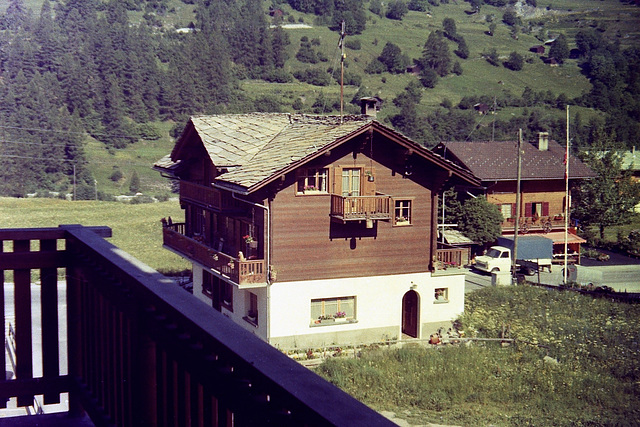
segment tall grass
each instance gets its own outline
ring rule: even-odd
[[[364,352],[360,359],[331,359],[319,366],[319,373],[358,399],[379,410],[390,410],[406,417],[410,422],[468,425],[540,425],[551,426],[574,425],[639,425],[640,409],[637,404],[640,397],[640,350],[638,342],[640,306],[616,303],[571,293],[562,293],[527,287],[488,288],[469,295],[461,323],[468,336],[499,338],[504,327],[509,328],[511,337],[541,345],[520,344],[506,348],[495,344],[473,344],[432,348],[412,347],[390,350],[374,349]]]
[[[143,204],[128,204],[116,202],[84,201],[73,202],[56,199],[30,198],[24,199],[0,198],[0,228],[56,227],[62,224],[79,224],[112,227],[113,236],[109,241],[155,269],[165,273],[179,272],[190,268],[189,264],[180,257],[162,247],[162,239],[161,218],[171,216],[176,222],[183,221],[184,215],[177,201]]]

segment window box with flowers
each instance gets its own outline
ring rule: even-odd
[[[355,314],[355,297],[349,297],[329,298],[315,299],[311,301],[311,322],[310,326],[321,326],[354,323],[358,323]]]

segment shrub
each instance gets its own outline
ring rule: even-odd
[[[113,181],[113,182],[117,182],[121,180],[123,177],[123,175],[120,169],[115,169],[111,175],[110,175],[109,179]]]

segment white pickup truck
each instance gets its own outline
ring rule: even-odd
[[[518,256],[516,259],[516,267],[526,274],[531,275],[546,268],[551,272],[553,249],[553,244],[552,240],[542,236],[530,235],[518,237]],[[489,249],[485,255],[475,257],[474,267],[478,270],[491,273],[501,271],[511,271],[512,260],[513,236],[503,236],[498,239],[499,245],[493,246]]]

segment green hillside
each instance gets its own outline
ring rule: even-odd
[[[552,67],[530,48],[564,34],[571,49],[576,49],[576,34],[589,30],[620,50],[640,47],[640,7],[614,0],[590,1],[569,0],[507,3],[502,8],[474,0],[480,9],[474,13],[470,1],[411,0],[427,7],[425,12],[409,11],[398,21],[371,13],[375,0],[361,2],[365,18],[365,29],[359,34],[346,34],[344,68],[348,79],[358,83],[344,86],[345,112],[356,113],[360,110],[351,102],[355,95],[378,95],[384,102],[378,119],[395,126],[399,115],[413,114],[419,129],[398,128],[409,136],[429,146],[441,138],[472,139],[487,138],[495,121],[496,138],[512,138],[517,127],[525,127],[525,135],[543,129],[552,131],[552,137],[563,141],[564,103],[572,104],[572,121],[578,113],[580,125],[574,135],[579,144],[588,145],[596,127],[603,126],[624,145],[632,146],[638,134],[638,102],[634,96],[633,78],[614,68],[627,83],[596,93],[602,99],[589,102],[594,87],[583,67],[585,57],[567,59],[558,67]],[[81,103],[86,93],[65,87],[67,79],[59,73],[45,83],[57,78],[67,97],[51,97],[61,104],[78,103],[79,121],[93,137],[83,140],[91,178],[84,177],[85,183],[108,195],[127,194],[134,171],[140,177],[142,193],[166,197],[170,184],[151,169],[153,162],[170,152],[173,142],[169,131],[182,125],[192,113],[267,111],[338,114],[340,103],[340,64],[339,33],[328,28],[331,17],[296,11],[285,0],[225,2],[222,11],[236,18],[230,25],[244,25],[240,5],[262,5],[264,22],[272,21],[266,12],[270,8],[281,10],[283,27],[290,43],[284,47],[289,58],[275,70],[287,83],[275,83],[264,80],[266,72],[242,64],[242,56],[256,55],[256,51],[245,51],[232,62],[217,61],[216,51],[193,42],[192,34],[177,34],[175,29],[201,24],[195,12],[200,1],[189,4],[179,0],[129,0],[123,3],[129,24],[111,30],[117,36],[138,24],[150,29],[139,52],[156,56],[143,60],[155,62],[153,72],[159,88],[154,90],[160,106],[136,116],[141,100],[132,98],[139,86],[129,87],[127,64],[116,66],[118,56],[103,61],[105,49],[93,53],[102,82],[91,87],[85,106]],[[456,55],[457,42],[446,40],[452,64],[458,63],[461,70],[441,76],[433,88],[419,87],[419,101],[410,106],[394,101],[410,83],[420,82],[420,76],[408,73],[367,73],[367,66],[380,56],[388,42],[397,46],[410,64],[421,59],[429,33],[442,30],[445,18],[454,19],[458,37],[465,40],[469,55],[464,59]],[[144,120],[145,113],[155,121],[149,123],[161,138],[125,143],[123,149],[99,135],[128,133]],[[1,15],[20,5],[29,9],[36,24],[44,0],[0,0]],[[331,71],[330,85],[305,84],[292,76],[312,69],[326,76]],[[309,45],[320,61],[312,64],[295,58],[303,43]],[[494,114],[480,116],[468,107],[479,100],[496,105]],[[95,4],[98,23],[116,10],[104,0],[86,3]],[[241,47],[243,37],[250,37],[246,29],[233,32],[231,27],[222,32]],[[504,63],[515,53],[524,61],[519,72],[507,68]],[[109,117],[111,92],[114,88],[125,93],[114,104],[120,109]],[[85,3],[60,0],[48,3],[54,17],[62,5]],[[10,69],[17,61],[8,59],[2,64],[6,69],[4,76],[15,78]],[[207,96],[220,94],[220,101],[195,100],[206,89]],[[610,98],[621,104],[604,109],[597,104]],[[516,25],[503,23],[503,15],[515,12]],[[0,32],[9,38],[11,25],[0,21]],[[526,87],[534,94],[527,103],[520,102]],[[12,44],[6,42],[0,49],[10,58]],[[65,183],[59,178],[47,188],[63,188]],[[497,59],[493,66],[486,58],[495,51]],[[119,55],[131,55],[121,46],[116,46]],[[32,136],[24,135],[6,137],[21,141]],[[206,75],[207,68],[228,64]],[[22,56],[25,65],[33,66],[28,57]],[[34,39],[46,47],[36,31]],[[112,73],[99,68],[114,66]],[[186,53],[179,61],[171,56]],[[195,58],[203,63],[188,63]],[[34,111],[45,111],[30,105]],[[220,88],[213,87],[220,80]],[[69,170],[58,172],[69,175]]]

